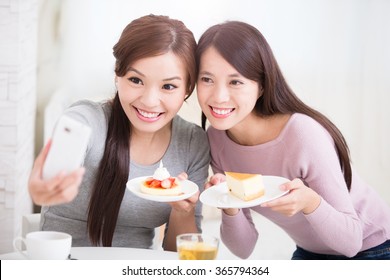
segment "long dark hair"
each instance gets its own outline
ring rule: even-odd
[[[131,137],[130,123],[120,103],[117,91],[115,96],[111,102],[112,109],[109,121],[104,153],[101,161],[89,204],[87,227],[91,242],[95,245],[111,246],[120,208],[124,195],[129,173],[129,164],[130,160],[129,149],[130,135]],[[171,51],[181,59],[186,67],[187,77],[187,98],[192,94],[195,84],[197,75],[195,56],[196,42],[192,33],[182,22],[165,16],[148,15],[132,21],[123,31],[119,40],[113,48],[113,53],[116,60],[115,72],[118,77],[123,77],[134,62],[143,58],[160,55]]]
[[[294,93],[290,88],[285,80],[269,45],[263,35],[254,27],[246,23],[237,21],[229,21],[224,23],[212,26],[202,35],[198,43],[196,54],[197,65],[199,66],[201,56],[206,49],[212,46],[219,52],[221,56],[241,74],[248,79],[258,82],[263,91],[262,95],[257,101],[254,108],[254,112],[258,115],[263,116],[268,116],[280,113],[283,114],[302,113],[311,117],[320,123],[330,134],[334,140],[339,159],[340,164],[348,190],[350,190],[352,178],[352,173],[348,146],[343,136],[337,127],[324,115],[303,103]],[[202,113],[202,127],[205,128],[206,120],[206,116]]]

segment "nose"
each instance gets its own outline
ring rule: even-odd
[[[142,103],[146,106],[149,107],[154,107],[159,105],[160,101],[160,94],[159,90],[151,87],[152,88],[146,88],[142,94],[141,98],[140,98]]]
[[[230,97],[230,95],[228,89],[224,86],[218,86],[215,90],[213,96],[214,94],[214,98],[215,102],[220,103],[224,103],[229,101]]]

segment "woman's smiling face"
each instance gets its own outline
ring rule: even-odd
[[[156,132],[163,128],[170,123],[180,109],[186,96],[187,82],[187,74],[184,65],[180,59],[170,51],[168,53],[152,57],[143,58],[130,65],[129,70],[123,77],[116,77],[117,86],[120,102],[125,112],[131,123],[132,129],[142,132]]]
[[[202,110],[213,127],[220,130],[227,130],[240,123],[252,112],[257,100],[260,96],[258,83],[248,79],[243,76],[222,57],[214,47],[210,47],[204,51],[201,57],[197,88],[197,97]]]

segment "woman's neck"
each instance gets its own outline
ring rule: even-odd
[[[172,127],[171,123],[161,129],[157,131],[152,133],[139,131],[133,128],[132,129],[130,140],[130,159],[135,162],[142,165],[149,165],[153,164],[157,162],[162,158],[166,151],[169,145],[171,137],[172,131]]]
[[[251,114],[245,119],[243,121],[227,131],[227,134],[230,139],[238,144],[246,146],[253,146],[263,144],[274,140],[278,137],[288,121],[291,115],[285,114],[284,115],[280,114],[269,116],[258,116]]]

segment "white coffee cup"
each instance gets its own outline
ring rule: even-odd
[[[45,260],[63,260],[67,259],[70,254],[72,239],[71,235],[62,232],[50,231],[35,231],[27,234],[25,238],[21,237],[16,237],[13,242],[14,248],[23,255],[26,259]],[[22,246],[17,246],[24,244],[26,248],[26,252],[22,250]]]

